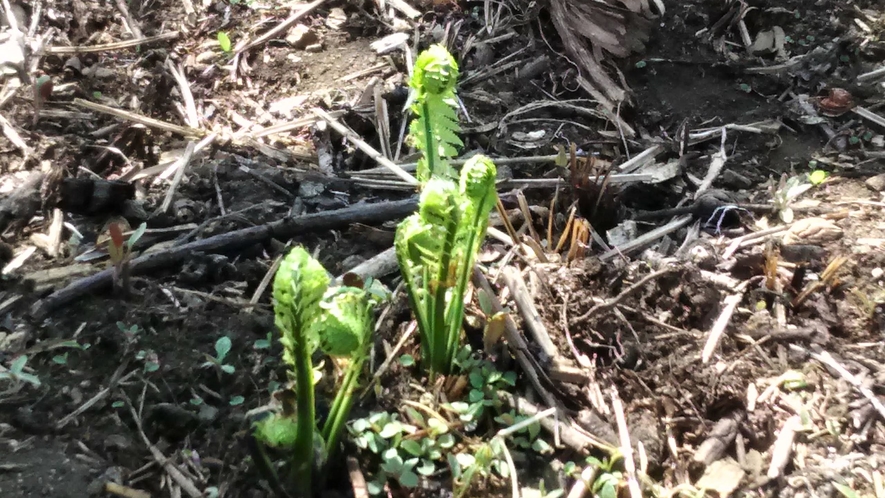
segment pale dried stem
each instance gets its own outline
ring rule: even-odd
[[[321,109],[315,107],[313,111],[316,115],[326,121],[333,129],[346,138],[370,158],[389,169],[402,179],[412,185],[418,185],[418,181],[411,175],[403,170],[364,141],[356,133],[340,123],[333,117]]]
[[[177,39],[180,33],[176,31],[165,33],[140,39],[90,46],[59,46],[46,48],[46,53],[58,55],[72,55],[84,53],[96,53],[131,48],[161,41]]]
[[[158,212],[163,213],[167,212],[171,205],[177,188],[183,178],[185,171],[193,156],[195,148],[195,142],[189,142],[183,155],[176,164],[176,168],[175,175],[166,193],[164,200],[158,210]]]
[[[123,110],[95,103],[79,98],[75,98],[73,102],[76,105],[87,109],[111,115],[122,119],[141,124],[146,126],[181,135],[186,137],[201,138],[208,134],[208,132],[193,128],[179,126],[168,123],[136,114]]]
[[[128,28],[136,40],[143,40],[144,36],[137,21],[132,17],[124,0],[115,0],[115,4],[121,13]]]
[[[864,382],[855,375],[848,371],[845,367],[835,360],[829,352],[823,351],[819,353],[809,351],[802,347],[791,343],[789,347],[796,351],[807,353],[812,357],[828,366],[840,374],[841,377],[848,382],[864,396],[878,412],[882,420],[885,420],[885,405],[880,398],[873,393],[869,388],[864,385]]]
[[[189,127],[197,129],[201,127],[194,99],[187,80],[183,66],[179,63],[177,69],[171,60],[167,59],[165,64],[167,69],[172,75],[178,84],[181,95],[185,105],[186,115],[186,123]]]
[[[763,277],[758,277],[745,281],[739,285],[735,292],[724,299],[724,306],[719,316],[710,331],[702,353],[702,363],[708,363],[717,347],[726,329],[735,310],[743,298],[744,293],[749,284]]]
[[[612,407],[614,411],[618,428],[620,446],[620,450],[624,460],[624,465],[630,494],[632,498],[642,498],[642,494],[638,482],[636,475],[636,468],[633,456],[633,451],[623,405],[618,395],[616,388],[612,387],[611,394]]]
[[[305,6],[300,10],[267,32],[255,39],[250,41],[241,42],[234,51],[234,55],[239,55],[248,50],[264,43],[287,30],[296,23],[303,17],[325,2],[325,0],[316,0]]]
[[[503,276],[505,283],[509,290],[525,323],[526,328],[543,351],[549,358],[555,359],[559,356],[557,348],[551,339],[543,322],[535,306],[531,295],[525,283],[519,270],[513,267],[506,267],[503,272]]]
[[[801,429],[802,423],[800,416],[794,415],[786,420],[779,433],[775,441],[771,451],[771,461],[766,475],[771,479],[775,479],[782,475],[783,471],[789,462],[792,454],[792,447],[798,430]]]
[[[201,498],[204,494],[198,490],[193,482],[188,478],[154,445],[149,440],[143,430],[141,421],[131,402],[127,399],[127,403],[132,417],[135,422],[141,437],[144,443],[148,448],[156,462],[162,466],[168,475],[186,494],[192,498]]]

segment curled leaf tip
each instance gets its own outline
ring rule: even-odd
[[[485,196],[490,191],[494,191],[497,173],[495,165],[490,158],[483,155],[478,155],[469,159],[463,167],[460,179],[460,191],[472,199],[476,199]]]
[[[365,291],[353,288],[336,294],[327,302],[322,304],[326,312],[321,314],[319,320],[316,324],[320,348],[328,355],[339,357],[348,357],[355,353],[365,341],[372,328],[370,310]]]
[[[288,448],[294,446],[297,439],[297,423],[296,419],[279,414],[274,414],[254,424],[255,431],[254,434],[258,439],[272,447],[277,448]]]
[[[411,85],[416,90],[423,90],[432,94],[441,94],[447,91],[453,90],[459,75],[459,68],[454,58],[443,45],[435,44],[420,54],[415,64]]]
[[[446,219],[454,215],[456,188],[455,184],[451,181],[443,178],[431,178],[427,183],[422,191],[419,203],[419,211],[421,218],[429,222],[433,222],[444,223]]]
[[[275,322],[282,335],[281,342],[284,347],[284,359],[288,362],[292,362],[292,349],[297,341],[312,339],[305,333],[320,311],[319,304],[331,280],[324,268],[303,247],[294,247],[281,262],[275,277],[273,287]]]

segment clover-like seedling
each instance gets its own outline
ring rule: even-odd
[[[231,374],[235,373],[235,367],[232,365],[224,363],[224,361],[231,349],[232,345],[231,339],[227,336],[223,336],[216,341],[215,346],[215,357],[205,354],[207,361],[200,366],[203,368],[215,368],[220,372]],[[221,374],[219,372],[219,379]]]
[[[417,487],[419,478],[414,470],[419,461],[419,458],[411,458],[404,460],[395,448],[391,448],[382,454],[382,458],[381,469],[388,475],[397,479],[401,485],[407,488],[412,488]]]
[[[412,407],[406,406],[405,411],[412,424],[401,421],[397,413],[380,412],[374,413],[367,417],[353,421],[348,428],[356,445],[379,456],[381,460],[380,471],[368,485],[371,494],[380,494],[389,480],[395,480],[405,487],[415,487],[420,476],[430,476],[438,470],[438,465],[444,462],[446,454],[455,446],[456,442],[446,422],[434,417],[426,417]]]
[[[123,322],[117,321],[116,325],[120,331],[124,334],[126,340],[126,344],[127,348],[137,343],[139,331],[139,328],[137,324],[134,324],[130,326],[126,326]]]
[[[13,361],[8,370],[0,371],[0,380],[12,380],[15,384],[16,388],[22,383],[28,383],[38,387],[42,384],[38,377],[32,374],[23,372],[29,358],[25,355],[21,355]]]

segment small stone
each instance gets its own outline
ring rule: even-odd
[[[105,449],[116,450],[124,450],[128,449],[132,447],[132,441],[125,436],[117,434],[111,435],[105,438],[104,443]]]
[[[885,191],[885,173],[872,177],[866,180],[865,184],[871,189],[880,192]]]
[[[204,403],[200,407],[198,418],[203,422],[210,423],[214,421],[217,417],[219,410],[212,406]]]
[[[75,56],[68,59],[67,60],[64,65],[64,69],[68,70],[72,70],[74,72],[79,74],[82,70],[82,63],[78,57]]]
[[[325,191],[325,184],[317,182],[303,181],[299,186],[298,196],[306,198],[311,198],[315,197],[319,195]]]
[[[301,24],[297,24],[289,30],[285,40],[295,48],[300,49],[304,49],[311,45],[318,43],[318,37],[315,32],[305,25]]]
[[[331,9],[325,21],[326,26],[332,29],[336,30],[341,28],[343,24],[347,21],[347,16],[343,9],[339,7],[336,7]]]
[[[872,277],[877,280],[881,278],[884,274],[885,276],[885,271],[880,267],[876,267],[878,268],[874,268],[871,272]]]

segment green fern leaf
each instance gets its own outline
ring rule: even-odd
[[[410,135],[413,145],[424,154],[418,164],[417,175],[419,181],[425,182],[433,176],[455,178],[454,170],[447,164],[447,159],[456,156],[463,144],[458,135],[460,128],[458,122],[455,86],[459,74],[457,63],[442,45],[433,45],[419,56],[410,83],[411,88],[415,91],[415,102],[411,108],[417,118],[410,123]]]
[[[275,275],[273,287],[275,323],[281,334],[280,341],[284,347],[283,354],[284,361],[291,365],[295,364],[295,349],[298,341],[305,341],[309,351],[315,351],[317,339],[311,332],[310,324],[314,322],[321,312],[319,304],[330,282],[328,274],[321,264],[301,247],[295,247],[281,262],[280,267]]]

